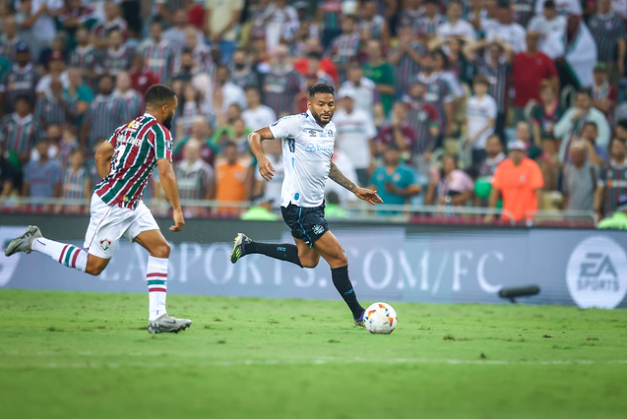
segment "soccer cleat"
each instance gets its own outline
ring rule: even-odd
[[[354,318],[354,322],[356,326],[361,327],[365,327],[364,319],[365,311],[365,309],[360,316],[359,318]]]
[[[148,326],[148,330],[151,334],[164,333],[177,333],[190,327],[192,322],[188,319],[180,319],[172,317],[167,314],[163,314],[154,321],[149,321]]]
[[[239,259],[245,255],[244,248],[246,245],[252,242],[252,239],[251,239],[243,233],[238,233],[234,240],[234,246],[230,256],[231,263],[236,263]]]
[[[7,257],[19,252],[31,253],[32,248],[32,243],[35,239],[43,237],[40,230],[37,226],[29,226],[26,232],[22,236],[12,239],[6,247],[5,254]]]

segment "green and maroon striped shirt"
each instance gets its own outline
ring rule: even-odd
[[[601,172],[600,177],[601,177],[600,181],[605,187],[605,201],[604,214],[610,214],[616,211],[620,202],[627,194],[627,163],[618,164],[613,160],[611,160]]]
[[[109,175],[96,186],[95,191],[106,204],[127,208],[135,209],[141,197],[158,159],[166,159],[172,162],[172,139],[169,130],[157,121],[152,115],[146,113],[133,121],[116,129],[114,133],[108,140],[115,149]]]

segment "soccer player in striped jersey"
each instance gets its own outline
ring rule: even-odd
[[[61,264],[94,275],[99,275],[108,264],[120,239],[125,237],[139,244],[149,252],[147,271],[147,281],[149,293],[149,318],[148,329],[149,333],[177,332],[191,326],[191,320],[173,318],[166,313],[166,300],[168,260],[170,248],[150,211],[142,201],[142,194],[156,165],[159,170],[161,184],[173,207],[174,224],[169,230],[178,232],[183,228],[184,218],[179,200],[177,184],[171,160],[172,140],[169,130],[178,102],[173,90],[163,85],[154,85],[147,92],[145,98],[146,112],[135,120],[118,128],[101,146],[96,153],[97,168],[102,180],[96,187],[91,201],[90,222],[86,235],[84,250],[69,244],[60,243],[43,237],[37,226],[30,226],[25,234],[11,241],[6,248],[5,254],[10,257],[13,253],[34,251],[48,255]]]
[[[333,283],[351,311],[356,325],[364,327],[363,317],[364,309],[358,302],[348,274],[348,259],[336,236],[330,230],[324,216],[324,193],[326,181],[330,179],[347,189],[361,199],[373,205],[382,201],[375,191],[359,187],[347,178],[332,161],[337,130],[331,120],[335,110],[334,87],[324,84],[317,84],[309,90],[308,112],[282,118],[271,125],[257,130],[248,136],[250,147],[258,161],[259,173],[268,182],[274,177],[275,169],[260,147],[263,140],[282,139],[285,174],[281,195],[281,208],[284,220],[289,227],[296,244],[269,244],[253,241],[241,232],[236,236],[230,262],[235,263],[242,257],[254,253],[289,262],[305,268],[315,268],[322,256],[331,268]]]

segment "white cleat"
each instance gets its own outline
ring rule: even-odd
[[[148,325],[148,329],[149,333],[153,334],[162,333],[177,333],[190,327],[192,322],[191,320],[187,319],[180,319],[172,317],[167,314],[163,314],[154,321],[149,321]]]
[[[14,254],[20,252],[31,253],[32,249],[32,243],[35,239],[43,237],[40,230],[37,226],[29,226],[26,232],[22,236],[15,238],[9,242],[5,251],[5,256],[9,257]]]

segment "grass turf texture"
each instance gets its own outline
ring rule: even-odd
[[[555,418],[624,417],[627,410],[627,311],[581,310],[567,307],[393,304],[399,315],[399,326],[391,336],[373,335],[353,326],[348,309],[340,302],[192,297],[169,295],[168,303],[171,314],[193,318],[192,328],[177,335],[148,335],[146,328],[146,295],[0,290],[0,404],[3,418],[41,418],[246,417],[327,418],[374,417]]]

